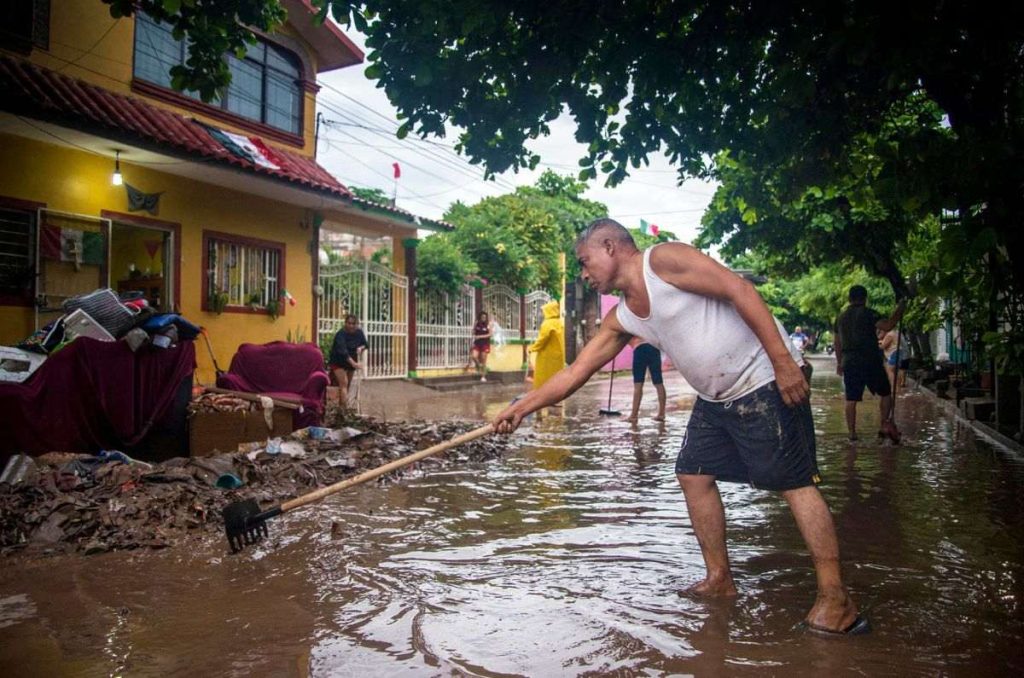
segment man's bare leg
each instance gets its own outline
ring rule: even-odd
[[[658,413],[654,420],[658,421],[664,421],[667,398],[666,390],[663,384],[657,384],[655,387],[657,394],[659,406],[658,407]]]
[[[631,422],[636,422],[638,419],[639,408],[642,400],[643,384],[641,383],[634,383],[634,387],[633,394],[631,412],[627,420]]]
[[[840,569],[838,543],[830,510],[816,487],[809,486],[781,492],[789,505],[813,560],[817,579],[817,598],[805,620],[810,626],[831,631],[842,631],[852,624],[857,617],[857,608],[842,582]]]
[[[889,420],[892,412],[892,395],[880,396],[880,421],[883,426]]]
[[[856,429],[856,415],[857,401],[853,401],[847,400],[845,404],[845,416],[849,434],[849,438],[852,440],[857,440]]]
[[[683,490],[692,524],[699,543],[706,568],[707,574],[705,579],[687,588],[684,593],[692,595],[707,596],[732,596],[737,594],[731,573],[725,539],[725,522],[724,509],[714,476],[677,474],[678,481]]]

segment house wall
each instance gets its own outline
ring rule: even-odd
[[[189,321],[207,328],[219,363],[224,370],[241,342],[260,343],[286,339],[288,332],[303,331],[307,339],[314,334],[312,323],[313,228],[303,228],[305,209],[229,190],[122,162],[122,171],[126,181],[152,192],[163,191],[158,219],[181,224],[181,242],[176,247],[181,269],[180,296],[174,301]],[[5,162],[0,163],[0,196],[44,203],[48,209],[99,217],[104,210],[128,213],[125,189],[111,185],[112,166],[108,158],[20,137],[0,135],[0,142],[5,152]],[[267,314],[227,311],[219,315],[202,310],[203,253],[202,239],[203,229],[285,243],[285,286],[299,303],[286,307],[282,316],[272,320]],[[18,342],[32,331],[35,317],[30,307],[0,307],[0,346]],[[204,347],[197,347],[198,380],[209,384],[214,378],[213,366]],[[111,270],[112,286],[121,274]]]
[[[28,59],[42,66],[120,94],[136,96],[229,131],[266,136],[250,128],[227,121],[208,108],[205,112],[199,102],[177,105],[132,90],[135,18],[131,17],[112,19],[107,5],[97,0],[63,0],[51,3],[50,45],[48,50],[34,49]],[[267,143],[309,156],[314,155],[315,111],[315,93],[306,90],[304,98],[302,144],[285,143],[266,138]],[[270,39],[296,52],[309,63],[312,73],[316,72],[316,58],[308,44],[299,37],[296,31],[285,24]]]

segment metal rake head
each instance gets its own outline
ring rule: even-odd
[[[225,532],[233,553],[243,550],[244,546],[257,543],[260,539],[269,535],[269,531],[266,522],[267,515],[261,512],[258,504],[253,498],[228,504],[222,511],[225,527]]]

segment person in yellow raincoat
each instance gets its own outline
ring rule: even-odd
[[[531,353],[536,353],[536,360],[534,369],[533,388],[537,389],[565,366],[564,337],[564,325],[560,315],[560,307],[558,301],[550,301],[541,308],[545,318],[540,327],[538,338],[527,350]]]

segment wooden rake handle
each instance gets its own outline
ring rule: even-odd
[[[493,426],[489,424],[446,441],[419,451],[347,479],[319,489],[281,504],[280,508],[283,513],[320,500],[326,497],[368,481],[395,470],[406,466],[428,457],[435,455],[494,432]]]

